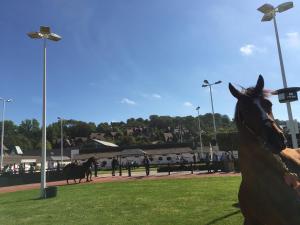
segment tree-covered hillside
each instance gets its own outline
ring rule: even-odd
[[[101,123],[97,125],[92,122],[88,122],[73,120],[63,120],[64,140],[65,147],[70,146],[80,146],[83,142],[92,137],[91,134],[98,135],[101,139],[115,143],[121,146],[141,144],[170,143],[176,143],[185,142],[199,144],[199,130],[198,117],[189,116],[183,117],[177,117],[152,115],[148,119],[138,118],[131,118],[124,122]],[[41,145],[41,128],[39,122],[35,119],[26,119],[17,125],[12,121],[5,121],[5,135],[4,144],[8,147],[19,146],[24,150],[40,149]],[[218,140],[220,144],[224,142],[230,148],[232,145],[229,140],[236,131],[234,123],[227,115],[223,115],[216,113],[215,117],[218,134]],[[59,148],[60,144],[60,121],[48,125],[47,130],[47,148]],[[200,115],[203,144],[206,145],[212,140],[213,134],[212,114]]]

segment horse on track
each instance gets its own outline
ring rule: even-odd
[[[242,180],[238,194],[241,211],[244,217],[244,225],[300,225],[300,181],[299,183],[300,154],[300,150],[286,148],[286,144],[285,138],[281,129],[275,122],[272,112],[272,103],[266,98],[268,93],[263,90],[264,84],[263,76],[259,76],[256,86],[251,88],[245,89],[241,93],[229,82],[229,88],[232,95],[238,100],[236,105],[235,120],[239,134],[240,142],[239,157],[242,176]]]
[[[81,180],[86,177],[86,182],[92,181],[91,178],[92,174],[91,169],[92,162],[95,166],[96,160],[93,156],[86,161],[87,162],[82,163],[82,165],[78,165],[74,163],[71,163],[65,166],[63,170],[64,177],[66,178],[67,182],[68,185],[69,183],[68,179],[73,179],[76,184],[76,179],[79,179],[79,183],[81,183]]]

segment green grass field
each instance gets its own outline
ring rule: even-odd
[[[12,193],[0,194],[0,224],[6,225],[37,224],[65,225],[72,224],[88,224],[95,225],[99,224],[112,225],[197,225],[241,225],[243,220],[239,209],[235,207],[237,200],[237,193],[241,177],[208,177],[208,178],[145,180],[105,183],[73,185],[59,187],[57,198],[38,200],[36,198],[39,194],[39,190],[24,191]]]

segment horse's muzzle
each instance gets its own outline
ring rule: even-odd
[[[271,147],[271,151],[276,154],[279,154],[282,150],[286,148],[286,145],[287,141],[283,133],[276,127],[274,125],[271,121],[266,121],[265,124],[264,134],[267,144]]]

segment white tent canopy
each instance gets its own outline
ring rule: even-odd
[[[99,140],[97,139],[91,139],[94,141],[105,146],[110,147],[119,147],[119,146],[113,143]]]

